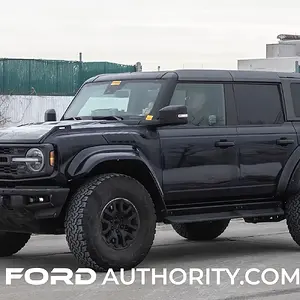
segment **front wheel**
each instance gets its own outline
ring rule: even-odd
[[[31,234],[27,233],[4,232],[0,232],[0,257],[6,257],[11,256],[16,253],[20,251],[26,244],[29,240],[31,236]]]
[[[177,224],[173,224],[172,226],[175,231],[181,236],[189,240],[198,241],[205,241],[212,240],[216,238],[222,234],[228,226],[230,221],[228,220],[221,220],[219,221],[212,221],[192,223]]]
[[[79,262],[83,265],[96,271],[105,271],[111,268],[115,270],[124,269],[131,269],[140,263],[147,255],[152,245],[155,236],[156,220],[156,216],[153,202],[149,194],[142,184],[130,177],[120,174],[103,174],[92,179],[79,188],[72,198],[67,212],[65,224],[67,242],[71,251]]]

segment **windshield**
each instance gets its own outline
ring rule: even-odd
[[[68,108],[63,118],[64,119],[86,117],[99,117],[118,116],[123,118],[127,116],[128,118],[133,117],[142,117],[150,113],[155,102],[162,85],[161,81],[153,80],[155,81],[131,81],[119,81],[99,82],[86,84],[79,92]]]

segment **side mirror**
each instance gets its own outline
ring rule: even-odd
[[[187,107],[183,105],[170,105],[172,106],[167,106],[159,110],[159,124],[162,125],[170,125],[187,124],[188,122],[188,118]]]
[[[45,122],[55,121],[57,120],[56,113],[55,109],[50,109],[46,111],[45,114],[44,118]]]

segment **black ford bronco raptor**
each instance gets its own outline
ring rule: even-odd
[[[98,271],[134,268],[145,258],[153,243],[157,222],[170,223],[179,235],[190,240],[213,240],[222,234],[232,219],[241,218],[250,223],[286,221],[292,237],[300,246],[300,74],[270,72],[210,70],[180,70],[165,72],[144,72],[96,76],[86,81],[79,90],[63,115],[57,120],[55,109],[45,112],[45,122],[0,129],[0,256],[10,256],[19,251],[27,242],[32,234],[65,234],[70,249],[80,264]]]

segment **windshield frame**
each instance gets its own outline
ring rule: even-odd
[[[158,112],[156,112],[158,107],[161,107],[160,102],[161,104],[161,99],[164,98],[163,94],[164,94],[168,80],[164,79],[160,79],[154,78],[152,79],[130,79],[120,80],[120,81],[128,83],[132,82],[134,83],[143,82],[156,83],[160,83],[161,85],[159,89],[158,95],[157,95],[152,108],[148,114],[144,115],[134,115],[127,114],[132,118],[130,119],[141,120],[145,119],[147,115],[151,115],[156,116]],[[91,85],[97,85],[106,84],[106,83],[110,84],[115,81],[118,81],[118,79],[109,79],[111,80],[106,80],[94,82],[87,82],[81,86],[81,87],[77,92],[70,103],[69,104],[60,120],[62,121],[70,118],[67,114],[70,110],[70,108],[73,104],[78,98],[81,92],[86,86]],[[80,118],[81,117],[85,119],[97,119],[97,116],[93,117],[94,116],[73,116],[75,121],[75,119],[79,120]],[[125,117],[126,119],[126,114],[122,115],[116,115],[119,117]]]

